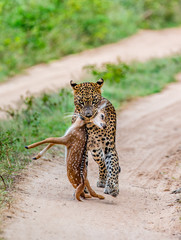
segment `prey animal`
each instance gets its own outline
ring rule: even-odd
[[[51,137],[39,142],[37,142],[25,147],[28,149],[33,148],[46,143],[50,144],[40,152],[34,159],[38,159],[51,147],[56,144],[61,144],[67,147],[66,159],[67,167],[67,175],[70,182],[75,189],[75,195],[77,200],[81,201],[80,197],[86,198],[95,197],[100,199],[104,199],[104,196],[97,194],[91,187],[87,177],[87,170],[86,163],[87,155],[86,157],[87,151],[87,143],[88,137],[86,127],[86,122],[80,115],[67,131],[63,137]],[[103,100],[99,106],[97,115],[91,120],[94,124],[103,129],[106,128],[105,117],[104,109],[106,105],[106,100]],[[86,186],[90,194],[84,194],[84,190]]]

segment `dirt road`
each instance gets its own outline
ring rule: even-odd
[[[171,85],[161,93],[150,96],[143,99],[139,99],[127,105],[123,110],[118,113],[117,140],[117,148],[120,158],[120,164],[122,168],[122,172],[120,175],[120,195],[116,198],[106,195],[104,200],[90,199],[81,203],[74,200],[72,196],[73,190],[66,177],[66,167],[63,159],[56,157],[55,159],[48,155],[51,161],[38,160],[33,162],[24,172],[22,178],[16,186],[14,193],[15,202],[10,210],[5,214],[4,235],[5,239],[10,240],[59,240],[84,239],[88,240],[97,239],[134,240],[157,239],[161,240],[172,239],[179,239],[181,231],[181,223],[179,217],[181,216],[180,203],[176,202],[177,195],[171,195],[170,192],[180,186],[181,164],[181,74],[178,78],[180,82]],[[132,50],[137,48],[137,58],[141,61],[153,56],[151,50],[153,41],[153,53],[158,53],[155,46],[160,46],[163,56],[171,53],[166,43],[168,38],[164,36],[165,41],[161,42],[151,39],[150,34],[154,35],[152,31],[144,33],[150,37],[146,40],[143,36],[142,44],[136,46],[134,45]],[[90,157],[89,166],[89,179],[92,186],[98,193],[103,193],[103,190],[96,187],[96,183],[98,171],[96,163]],[[147,57],[145,51],[140,51],[147,41],[151,43]],[[131,38],[133,42],[142,35],[145,36],[143,32]],[[164,32],[161,31],[158,35],[162,36]],[[127,39],[128,43],[131,45],[131,40]],[[136,53],[131,56],[136,59]],[[162,45],[167,46],[165,50]]]
[[[91,64],[95,64],[99,65],[106,62],[116,62],[119,57],[123,61],[128,62],[136,60],[139,61],[144,61],[154,57],[161,57],[170,55],[176,53],[181,52],[181,28],[166,29],[159,31],[146,30],[142,31],[135,35],[126,39],[120,41],[120,42],[103,46],[96,49],[88,50],[81,53],[72,55],[65,57],[58,61],[53,62],[49,64],[43,64],[35,66],[27,70],[24,75],[17,76],[13,78],[8,82],[0,85],[0,106],[4,107],[8,105],[15,106],[21,95],[25,96],[27,92],[34,94],[40,93],[42,91],[54,90],[68,85],[71,79],[75,80],[79,80],[82,73],[82,68],[87,65]],[[0,117],[4,117],[4,113],[0,111]]]
[[[66,167],[63,159],[52,159],[52,162],[41,160],[33,162],[24,173],[24,179],[16,186],[15,197],[16,201],[15,205],[8,214],[8,220],[6,220],[5,237],[9,240],[34,240],[85,239],[89,240],[96,239],[160,239],[178,239],[181,228],[179,217],[180,217],[180,203],[175,202],[176,196],[170,194],[170,191],[178,187],[181,182],[178,181],[181,175],[181,120],[181,83],[177,83],[169,86],[166,90],[161,93],[138,100],[132,103],[125,109],[118,114],[118,123],[117,146],[120,157],[120,164],[122,168],[122,172],[120,175],[120,194],[116,199],[107,195],[105,200],[90,199],[81,203],[74,200],[72,196],[73,190],[66,177]],[[92,186],[101,194],[104,190],[95,188],[98,171],[96,164],[90,158],[89,165],[89,179]]]

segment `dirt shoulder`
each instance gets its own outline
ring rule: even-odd
[[[49,64],[43,64],[35,66],[25,71],[24,75],[17,76],[11,79],[6,83],[0,85],[0,106],[3,107],[10,105],[14,107],[17,105],[17,102],[20,98],[28,93],[33,94],[37,94],[43,91],[52,91],[67,86],[72,78],[74,80],[79,80],[84,66],[91,64],[101,65],[102,63],[109,62],[115,63],[118,58],[125,62],[135,61],[145,61],[151,58],[167,56],[171,55],[175,53],[181,52],[181,28],[172,28],[159,31],[147,30],[141,31],[134,35],[117,43],[107,45],[94,49],[85,51],[81,53],[68,56],[61,59],[62,60],[55,61]],[[0,112],[0,117],[4,117],[4,113]]]

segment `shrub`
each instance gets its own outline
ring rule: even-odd
[[[180,11],[181,13],[181,1],[177,0],[167,1],[166,5],[164,0],[157,0],[153,1],[149,0],[116,0],[112,1],[106,0],[101,1],[99,0],[45,0],[1,0],[0,7],[0,81],[4,80],[8,77],[29,66],[42,62],[47,62],[53,59],[56,59],[68,54],[78,52],[87,48],[99,46],[106,43],[114,42],[135,32],[140,28],[152,28],[156,29],[164,27],[168,27],[181,24]]]

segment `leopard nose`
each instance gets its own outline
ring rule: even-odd
[[[86,117],[90,118],[91,116],[92,118],[92,113],[91,112],[87,112],[86,115]]]

